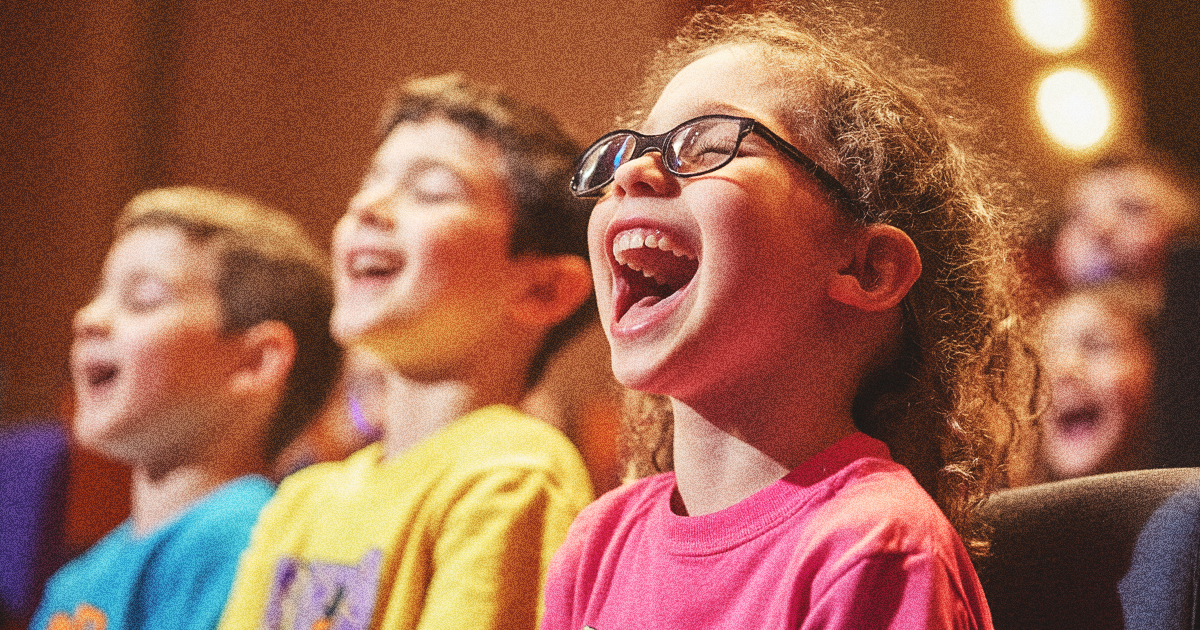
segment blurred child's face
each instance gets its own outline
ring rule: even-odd
[[[828,302],[826,280],[837,269],[831,251],[838,220],[816,181],[754,133],[744,139],[737,157],[718,171],[692,178],[676,178],[663,168],[660,154],[652,152],[619,166],[612,185],[593,211],[589,229],[589,244],[601,319],[612,348],[614,373],[621,382],[633,388],[688,399],[731,386],[728,379],[766,378],[803,368],[822,333],[813,315]],[[752,117],[796,145],[798,140],[782,121],[782,91],[753,47],[735,47],[719,49],[682,69],[667,86],[639,131],[660,134],[691,118],[709,113]]]
[[[1131,459],[1144,436],[1143,432],[1150,395],[1152,372],[1152,352],[1149,342],[1132,322],[1110,309],[1097,296],[1082,295],[1068,298],[1056,305],[1048,314],[1045,365],[1051,388],[1051,406],[1045,415],[1042,457],[1053,478],[1067,478],[1125,469],[1134,463]]]
[[[1068,193],[1067,214],[1055,247],[1055,256],[1060,275],[1070,285],[1090,284],[1116,278],[1135,279],[1155,279],[1162,275],[1165,253],[1181,212],[1179,196],[1166,181],[1152,172],[1137,166],[1096,171],[1084,176]]]
[[[441,371],[467,367],[463,363],[483,360],[472,353],[503,321],[501,313],[512,292],[509,249],[513,212],[500,148],[442,117],[434,117],[422,122],[397,125],[378,150],[361,187],[335,229],[332,246],[336,301],[332,324],[334,336],[344,344],[358,343],[413,376],[438,377]]]
[[[121,236],[108,254],[97,296],[75,315],[71,367],[77,399],[75,434],[84,446],[133,464],[162,465],[213,439],[211,420],[222,410],[225,379],[236,367],[235,339],[222,333],[222,309],[215,287],[217,264],[213,251],[189,242],[180,230],[169,227],[140,227]]]

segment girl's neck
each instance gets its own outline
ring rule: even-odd
[[[825,448],[855,431],[848,405],[830,408],[790,405],[780,398],[772,398],[769,405],[702,411],[676,400],[672,401],[674,416],[674,464],[679,495],[688,516],[699,516],[728,508],[772,484]]]

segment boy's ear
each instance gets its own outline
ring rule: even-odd
[[[566,254],[554,256],[526,256],[525,283],[512,311],[515,320],[524,324],[548,328],[566,319],[588,298],[592,290],[592,279],[588,263],[579,256]]]
[[[241,333],[241,359],[232,377],[232,384],[235,389],[243,392],[271,390],[282,387],[286,382],[296,357],[297,343],[293,331],[285,323],[275,320],[266,320]]]
[[[893,226],[882,224],[873,224],[867,226],[854,235],[848,251],[849,260],[832,279],[828,288],[829,296],[837,301],[868,312],[882,311],[897,305],[903,298],[921,274],[922,266],[919,253],[911,238],[903,231]]]

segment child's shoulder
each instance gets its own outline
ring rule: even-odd
[[[546,422],[506,405],[494,405],[474,410],[414,449],[415,457],[444,472],[445,485],[474,485],[484,478],[498,479],[504,477],[529,483],[535,480],[587,496],[586,504],[592,497],[590,477],[580,454],[571,441],[560,431]]]
[[[274,501],[276,505],[321,505],[344,500],[348,493],[357,495],[392,494],[399,489],[415,491],[416,487],[462,485],[474,478],[503,470],[521,474],[536,474],[552,477],[568,487],[585,487],[590,495],[590,483],[584,463],[576,448],[562,432],[545,422],[506,405],[493,405],[472,411],[397,457],[388,460],[380,442],[366,446],[342,461],[316,464],[292,474],[283,481]]]
[[[224,564],[233,561],[248,542],[252,530],[262,510],[273,496],[275,486],[263,476],[247,475],[228,482],[192,506],[175,521],[149,537],[145,542],[159,548],[155,553],[165,561],[184,563],[211,563]]]
[[[835,546],[843,544],[848,548],[864,548],[863,541],[873,541],[876,548],[906,553],[947,553],[962,546],[958,534],[932,497],[923,489],[907,469],[885,457],[865,456],[851,461],[825,480],[821,499],[812,506],[805,519],[808,539]]]
[[[185,514],[185,518],[209,521],[238,520],[247,517],[255,517],[264,505],[274,495],[275,485],[262,475],[252,474],[233,479],[218,488],[191,507]]]
[[[384,454],[381,442],[375,442],[365,446],[342,460],[322,462],[310,465],[287,476],[281,482],[272,503],[288,503],[303,501],[305,497],[319,495],[327,489],[336,492],[338,488],[345,488],[356,480],[361,480],[380,465]]]
[[[572,526],[578,538],[585,538],[590,532],[606,539],[618,530],[633,527],[646,521],[652,510],[659,506],[667,505],[676,487],[674,472],[666,472],[631,481],[607,492],[586,507],[578,516]]]
[[[577,450],[562,432],[550,424],[507,405],[490,405],[470,412],[418,447],[441,452],[449,456],[482,463],[526,460],[535,465],[542,465],[550,459],[577,454]]]

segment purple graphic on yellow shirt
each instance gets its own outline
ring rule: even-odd
[[[281,559],[277,566],[265,615],[263,627],[270,630],[364,630],[369,627],[375,606],[382,559],[382,550],[374,549],[365,554],[357,565],[350,566],[288,558]]]

